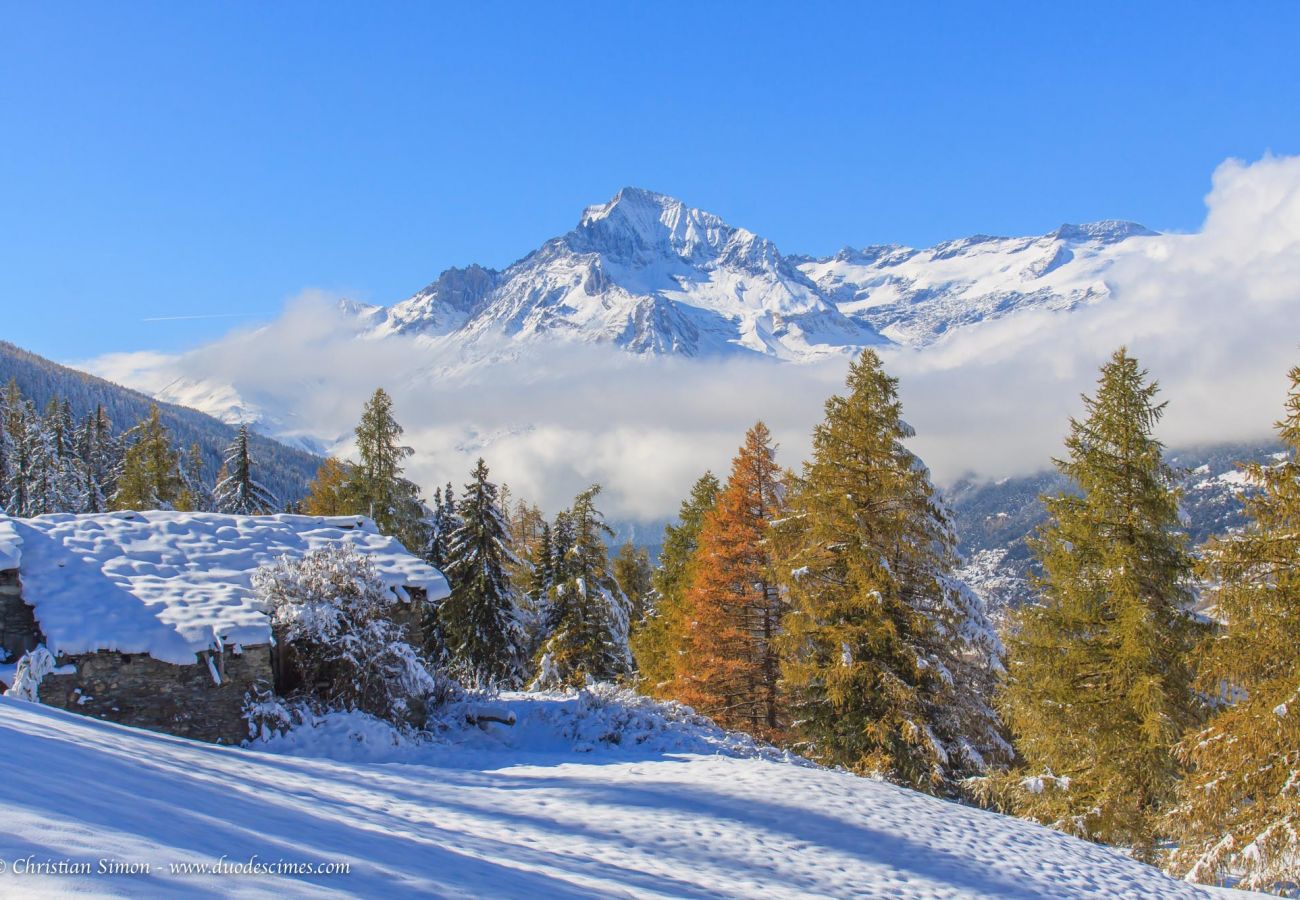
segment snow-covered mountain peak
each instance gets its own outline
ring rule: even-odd
[[[1104,245],[1118,243],[1132,237],[1157,237],[1159,233],[1138,223],[1122,220],[1101,220],[1095,222],[1079,224],[1064,224],[1047,236],[1060,240],[1075,243],[1093,242]]]
[[[500,281],[500,273],[472,263],[469,267],[447,269],[436,280],[408,299],[389,308],[386,320],[379,325],[375,332],[376,337],[388,334],[417,334],[430,336],[446,334],[462,326],[481,306]]]
[[[786,255],[770,240],[666,194],[627,186],[606,202],[585,208],[574,229],[552,238],[501,271],[474,265],[449,269],[406,300],[387,308],[345,303],[343,310],[358,335],[366,339],[415,338],[418,346],[399,350],[412,358],[416,379],[457,377],[576,343],[602,345],[633,356],[705,358],[757,356],[798,363],[855,353],[862,348],[889,342],[919,348],[948,339],[956,331],[1027,310],[1064,311],[1103,301],[1111,295],[1106,275],[1118,257],[1135,252],[1156,233],[1134,223],[1114,220],[1062,226],[1046,234],[1025,237],[969,236],[918,249],[897,244],[847,247],[829,257]],[[261,427],[274,434],[301,439],[289,430],[295,398],[272,398],[254,386],[223,379],[190,378],[173,382],[161,399],[190,403],[227,420],[243,420],[256,410]]]
[[[586,208],[576,230],[565,238],[575,250],[599,253],[611,261],[641,267],[672,257],[694,265],[729,264],[755,269],[777,267],[781,258],[774,245],[749,231],[731,226],[714,214],[688,206],[681,201],[663,194],[639,188],[622,188],[608,203]]]

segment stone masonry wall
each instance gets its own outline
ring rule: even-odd
[[[0,662],[7,663],[16,662],[23,654],[44,642],[44,638],[34,617],[33,610],[22,600],[19,572],[15,570],[0,571]]]
[[[220,665],[221,685],[214,682],[207,660],[208,654],[201,654],[193,665],[177,665],[156,660],[146,655],[104,651],[59,658],[60,665],[73,664],[77,674],[45,676],[39,688],[40,702],[70,711],[126,725],[145,728],[214,743],[237,744],[248,737],[247,724],[242,715],[245,695],[256,690],[270,690],[272,679],[269,645],[246,647],[237,655],[230,646],[213,658],[213,665]]]

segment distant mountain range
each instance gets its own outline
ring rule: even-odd
[[[1140,253],[1157,233],[1133,223],[1116,221],[1064,226],[1039,237],[1004,238],[978,235],[920,250],[894,245],[847,249],[826,258],[785,255],[771,241],[671,197],[638,188],[625,188],[607,203],[586,208],[574,230],[550,240],[501,272],[476,265],[450,269],[409,298],[388,308],[344,300],[339,309],[356,339],[381,342],[398,336],[414,339],[426,378],[449,378],[507,362],[529,349],[577,343],[610,346],[636,356],[672,356],[695,359],[746,356],[806,363],[870,346],[927,347],[964,328],[1031,309],[1069,310],[1108,298],[1107,270],[1125,254]],[[229,422],[252,419],[264,432],[302,441],[301,423],[293,424],[292,397],[251,399],[249,386],[189,375],[171,380],[158,397],[198,408]]]
[[[1020,605],[1033,595],[1030,579],[1036,568],[1028,539],[1047,517],[1040,496],[1059,493],[1069,486],[1065,478],[1053,471],[991,482],[963,481],[944,491],[966,564],[959,575],[982,596],[993,612]],[[1266,444],[1230,444],[1213,447],[1172,450],[1165,455],[1181,494],[1181,514],[1193,551],[1211,537],[1245,525],[1241,499],[1248,486],[1237,464],[1245,462],[1271,463],[1282,456],[1281,446]]]
[[[24,396],[42,410],[53,396],[68,399],[75,417],[81,418],[102,404],[118,433],[132,427],[147,416],[155,400],[147,395],[80,371],[57,364],[7,342],[0,341],[0,387],[15,380]],[[306,496],[308,485],[321,461],[319,457],[281,444],[262,435],[252,435],[252,454],[257,466],[257,477],[285,502]],[[159,403],[161,419],[179,445],[184,449],[197,442],[203,452],[207,480],[214,481],[225,451],[235,436],[235,427],[195,410],[167,403]]]

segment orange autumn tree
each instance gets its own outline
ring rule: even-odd
[[[732,466],[730,478],[702,523],[686,603],[690,618],[685,653],[681,655],[674,695],[725,727],[739,729],[771,739],[782,733],[785,723],[779,687],[780,662],[775,640],[783,611],[781,593],[771,571],[768,526],[784,506],[784,482],[767,427],[759,421],[749,432]]]

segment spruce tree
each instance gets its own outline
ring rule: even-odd
[[[613,534],[594,502],[601,486],[595,484],[577,496],[572,507],[559,516],[552,531],[555,583],[548,595],[553,630],[539,651],[539,679],[544,683],[552,675],[564,684],[580,686],[587,680],[612,681],[630,673],[631,659],[628,643],[629,618],[627,602],[610,570],[605,538]]]
[[[672,694],[725,727],[741,729],[773,740],[787,727],[783,695],[779,687],[780,665],[776,640],[785,603],[772,570],[768,527],[783,509],[785,488],[768,429],[761,421],[750,429],[732,465],[730,477],[704,520],[698,538],[697,561],[686,597],[690,622],[683,660]]]
[[[20,517],[29,516],[29,486],[31,474],[29,431],[32,416],[29,412],[29,404],[24,400],[15,380],[11,380],[7,389],[4,404],[6,451],[8,462],[8,473],[3,492],[2,504],[10,515]]]
[[[147,419],[140,423],[127,434],[128,447],[125,452],[111,504],[114,510],[129,510],[174,509],[184,498],[184,481],[181,475],[179,453],[174,449],[169,433],[161,421],[159,408],[154,404]]]
[[[793,488],[789,514],[775,530],[779,573],[792,607],[784,623],[784,666],[799,745],[816,760],[889,779],[933,794],[954,795],[962,780],[1008,752],[989,706],[989,681],[999,647],[977,605],[949,576],[955,563],[954,536],[926,469],[902,443],[914,434],[903,418],[895,379],[886,374],[876,353],[866,350],[851,364],[844,396],[831,396],[813,436],[813,454]]]
[[[26,429],[23,439],[23,454],[25,477],[25,499],[23,515],[33,516],[70,511],[68,507],[74,502],[65,492],[68,486],[57,451],[57,443],[51,422],[38,416],[35,409],[29,402],[26,417]]]
[[[1180,772],[1172,747],[1198,716],[1190,681],[1188,654],[1197,630],[1188,614],[1190,563],[1178,517],[1178,497],[1153,432],[1165,406],[1156,402],[1158,387],[1122,347],[1102,369],[1095,398],[1084,397],[1087,418],[1070,422],[1066,459],[1055,461],[1073,489],[1045,499],[1049,517],[1032,544],[1043,573],[1037,581],[1039,600],[1016,613],[1008,642],[1008,670],[1000,705],[1026,766],[1012,801],[1018,812],[1088,839],[1133,847],[1142,858],[1152,855],[1160,809],[1172,798]]]
[[[1210,587],[1210,601],[1220,625],[1199,646],[1197,678],[1201,691],[1219,701],[1219,710],[1202,729],[1189,732],[1178,748],[1190,770],[1179,788],[1179,798],[1167,820],[1176,849],[1169,868],[1190,880],[1222,884],[1231,876],[1240,877],[1240,888],[1293,895],[1300,890],[1300,725],[1300,627],[1300,369],[1292,368],[1284,420],[1276,424],[1286,452],[1278,464],[1250,464],[1243,471],[1257,492],[1246,500],[1247,528],[1209,541],[1198,574]]]
[[[201,446],[197,442],[192,444],[181,463],[181,472],[184,485],[184,505],[187,510],[197,512],[216,512],[216,500],[203,475],[204,461]]]
[[[705,515],[714,508],[721,483],[711,472],[706,472],[693,486],[689,496],[681,503],[677,524],[666,525],[658,569],[654,571],[652,601],[644,616],[636,625],[630,642],[638,670],[638,688],[651,696],[663,699],[671,698],[675,680],[683,668],[689,634],[690,615],[686,597],[698,544],[698,537]]]
[[[424,508],[419,499],[417,487],[403,476],[402,462],[415,451],[399,443],[404,430],[394,417],[392,401],[388,393],[381,388],[376,390],[366,405],[355,432],[360,461],[353,471],[353,478],[349,487],[362,513],[372,518],[383,533],[394,536],[406,546],[417,550],[427,543],[424,522]]]
[[[489,470],[480,457],[457,507],[460,526],[448,537],[446,571],[452,587],[450,596],[438,606],[437,615],[450,668],[463,682],[479,685],[516,686],[522,673],[524,636],[517,615],[515,592],[505,569],[514,557],[509,545],[508,525],[497,503],[497,486],[488,480]]]
[[[453,485],[449,482],[444,490],[440,488],[435,491],[435,500],[432,518],[428,526],[429,536],[425,556],[431,565],[445,573],[448,562],[448,549],[451,538],[461,523],[457,516]]]
[[[0,397],[0,511],[4,511],[8,501],[8,488],[12,475],[13,459],[15,452],[13,439],[8,430],[8,419],[4,398]]]
[[[278,511],[281,502],[264,486],[253,477],[253,461],[251,457],[248,426],[242,423],[234,440],[225,452],[224,463],[225,477],[217,484],[213,493],[213,501],[216,511],[227,514],[248,515],[264,515]]]
[[[101,404],[89,415],[78,429],[75,436],[76,449],[85,497],[84,512],[99,513],[107,511],[109,507],[109,499],[115,491],[115,474],[121,463],[121,446],[113,434],[111,424]]]

